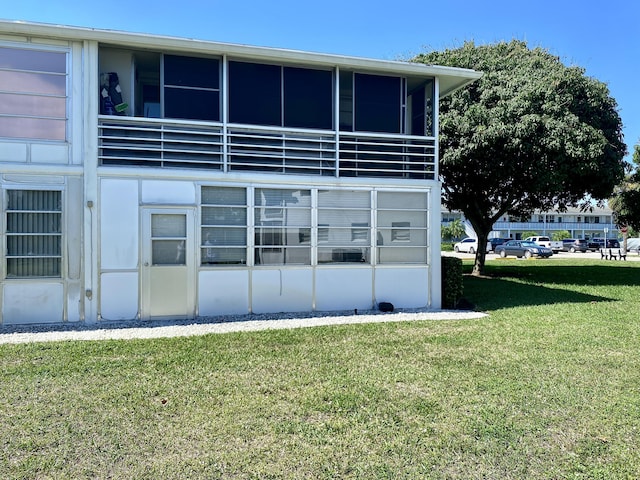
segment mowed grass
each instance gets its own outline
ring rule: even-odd
[[[252,478],[365,479],[428,478],[442,479],[640,479],[640,262],[579,261],[505,261],[488,263],[486,278],[465,277],[465,297],[490,316],[479,320],[406,322],[228,334],[174,339],[0,345],[0,478],[248,479]]]

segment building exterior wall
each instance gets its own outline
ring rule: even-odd
[[[2,275],[0,279],[1,324],[207,317],[230,314],[373,308],[382,300],[400,307],[440,308],[439,185],[437,178],[437,98],[479,77],[472,71],[190,41],[160,37],[0,21],[0,48],[7,60],[0,63],[0,93],[6,101],[0,109],[0,202],[2,237]],[[251,88],[237,90],[247,70],[275,78],[273,93],[256,96]],[[354,100],[353,88],[358,88],[359,98],[377,99],[395,88],[402,95],[374,104]],[[116,112],[103,100],[105,92],[123,99]],[[203,82],[198,69],[213,67],[221,73]],[[117,96],[106,83],[116,71],[121,84]],[[302,89],[309,82],[319,86],[315,97]],[[281,87],[281,104],[271,101]],[[263,100],[271,102],[263,108],[252,105]],[[203,110],[200,101],[214,106]]]
[[[599,237],[615,238],[619,236],[619,231],[614,221],[611,209],[604,207],[595,207],[590,211],[585,212],[575,209],[569,209],[564,212],[536,212],[528,218],[523,219],[517,218],[512,218],[508,215],[504,215],[501,219],[494,224],[491,234],[491,238],[509,238],[520,239],[523,233],[535,232],[539,235],[552,236],[554,232],[569,232],[570,238],[587,239]],[[455,220],[466,221],[462,212],[453,212],[442,209],[441,218],[442,225],[447,225]]]

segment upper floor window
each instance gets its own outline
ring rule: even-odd
[[[0,47],[0,137],[62,141],[66,140],[67,132],[67,56],[66,52],[33,49],[27,48]]]
[[[344,131],[362,131],[392,133],[401,133],[403,129],[403,124],[405,109],[405,94],[406,84],[403,78],[391,76],[365,74],[341,71],[339,83],[340,95],[340,129]]]
[[[170,55],[164,55],[164,117],[169,118],[215,121],[220,121],[220,93],[219,60],[212,58],[191,57]]]
[[[332,81],[333,75],[330,70],[323,70],[254,63],[231,61],[229,65],[229,122],[238,123],[304,128],[331,129],[333,124],[333,94]]]

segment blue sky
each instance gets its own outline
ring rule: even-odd
[[[527,1],[513,0],[401,1],[379,0],[306,0],[237,1],[221,0],[184,0],[171,2],[159,0],[111,0],[107,2],[89,2],[85,0],[3,0],[0,18],[167,35],[216,41],[377,58],[390,60],[407,59],[421,52],[455,47],[470,39],[481,44],[513,39],[526,40],[531,47],[543,47],[561,58],[565,64],[584,67],[588,75],[605,82],[618,103],[629,153],[640,140],[640,111],[637,85],[640,81],[640,37],[637,33],[640,3],[633,0],[611,0],[604,2],[589,0],[547,0]]]

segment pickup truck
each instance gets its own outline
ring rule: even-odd
[[[537,243],[537,244],[551,249],[554,254],[559,252],[563,250],[563,241],[553,241],[547,236],[530,236],[525,239],[525,241],[531,241]]]

